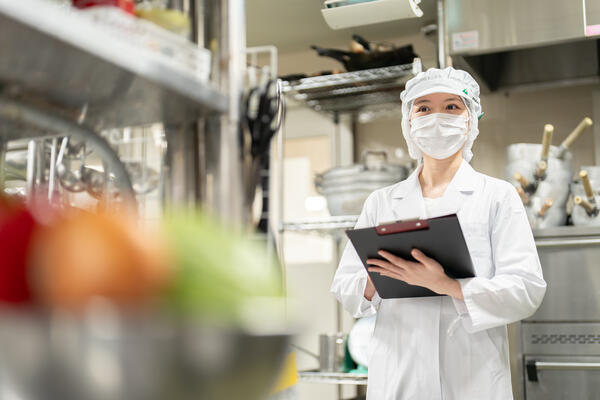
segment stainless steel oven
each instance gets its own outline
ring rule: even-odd
[[[548,287],[544,301],[536,313],[518,326],[517,333],[519,338],[517,360],[520,378],[521,394],[526,400],[581,399],[600,399],[600,228],[561,227],[534,231],[539,254],[544,274]]]

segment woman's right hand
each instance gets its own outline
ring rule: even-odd
[[[371,280],[370,276],[367,275],[368,280],[364,291],[364,296],[367,300],[371,301],[372,297],[375,295],[376,291],[375,287]]]

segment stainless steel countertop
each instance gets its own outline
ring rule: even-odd
[[[540,229],[534,229],[533,232],[535,239],[541,239],[563,237],[575,238],[580,237],[591,237],[600,236],[600,227],[592,227],[570,226],[561,226],[559,227],[548,228]]]

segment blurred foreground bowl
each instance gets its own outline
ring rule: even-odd
[[[290,341],[290,333],[256,334],[204,321],[164,315],[127,315],[100,301],[79,317],[66,314],[45,314],[7,309],[0,312],[0,399],[40,400],[69,399],[87,400],[140,399],[249,400],[266,398],[278,375]]]

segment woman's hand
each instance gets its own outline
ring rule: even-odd
[[[427,288],[439,294],[447,295],[462,300],[464,299],[461,287],[458,281],[451,278],[446,275],[441,265],[435,260],[428,257],[419,250],[413,249],[411,253],[417,262],[408,261],[386,251],[381,250],[377,253],[386,260],[374,259],[368,259],[367,264],[372,265],[368,270],[391,278],[403,281],[409,284]]]

